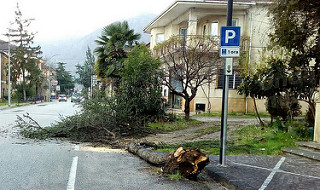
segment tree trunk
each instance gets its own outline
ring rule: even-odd
[[[22,86],[23,90],[23,99],[25,103],[27,99],[26,96],[26,83],[25,79],[26,81],[25,76],[25,72],[23,67],[23,74],[22,72],[23,76],[22,74],[23,80]]]
[[[253,96],[253,100],[256,113],[259,121],[260,125],[264,127],[265,126],[262,120],[261,119],[261,118],[258,111],[255,98]]]
[[[25,103],[27,99],[26,94],[26,88],[24,83],[23,86],[23,99]]]
[[[210,163],[209,158],[198,149],[184,149],[183,147],[179,147],[173,154],[169,156],[169,159],[166,163],[163,168],[163,172],[167,174],[173,174],[177,172],[178,172],[184,177],[190,179],[195,180],[200,173],[203,168]]]
[[[190,101],[187,97],[187,99],[185,99],[185,107],[184,111],[185,115],[185,120],[188,121],[190,120]]]
[[[180,147],[171,155],[166,153],[158,152],[154,152],[145,148],[134,143],[130,143],[128,146],[128,151],[132,153],[137,155],[148,162],[155,165],[162,166],[163,172],[166,174],[174,174],[178,172],[183,176],[189,179],[196,179],[197,176],[201,171],[204,167],[210,163],[209,158],[198,149],[184,149]]]
[[[170,155],[171,154],[160,152],[154,152],[150,150],[138,145],[135,143],[130,143],[127,147],[128,151],[138,156],[144,160],[154,165],[161,166],[165,164],[165,163],[168,159]]]

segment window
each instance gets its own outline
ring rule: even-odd
[[[219,27],[218,26],[218,22],[212,22],[211,24],[211,28],[210,35],[213,36],[218,36]]]
[[[181,39],[185,39],[187,35],[187,29],[185,28],[181,28],[180,31],[180,37]]]
[[[163,94],[164,97],[168,96],[167,95],[167,89],[164,89]]]
[[[237,89],[240,84],[242,83],[242,79],[240,77],[237,73],[237,70],[233,70],[233,75],[229,76],[229,89]],[[219,89],[223,89],[224,79],[224,71],[225,70],[221,69],[218,76],[217,88]]]
[[[238,23],[238,19],[232,19],[232,26],[237,26],[239,22]]]
[[[157,34],[156,37],[156,43],[158,44],[163,42],[164,40],[164,34],[160,33],[162,34]]]
[[[203,25],[203,29],[202,34],[204,38],[206,35],[206,25]]]
[[[171,76],[170,80],[170,84],[174,89],[174,90],[178,92],[182,92],[183,90],[183,86],[182,82],[176,79],[175,77]]]

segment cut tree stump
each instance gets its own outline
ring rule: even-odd
[[[179,147],[173,154],[169,154],[161,152],[154,152],[134,143],[130,143],[128,146],[128,151],[132,153],[137,155],[148,162],[155,165],[162,166],[163,172],[166,174],[174,174],[178,172],[186,178],[194,180],[204,167],[210,163],[209,158],[198,149],[184,149],[183,147]]]

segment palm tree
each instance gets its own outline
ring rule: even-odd
[[[93,51],[97,56],[97,61],[95,65],[95,69],[97,73],[99,78],[105,79],[107,78],[111,79],[114,84],[118,83],[121,78],[121,72],[123,65],[123,61],[127,56],[127,51],[125,50],[131,49],[134,45],[138,44],[138,40],[140,39],[140,34],[134,32],[134,30],[130,29],[127,21],[121,22],[117,22],[109,25],[103,28],[102,33],[98,40],[94,40],[99,46]]]

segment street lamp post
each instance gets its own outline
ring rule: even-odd
[[[10,61],[11,63],[10,56],[10,37],[8,34],[8,40],[9,38],[8,45],[8,105],[10,108],[11,104],[11,74]]]
[[[50,67],[48,67],[47,75],[48,79],[48,102],[50,102],[51,98],[51,80]]]

